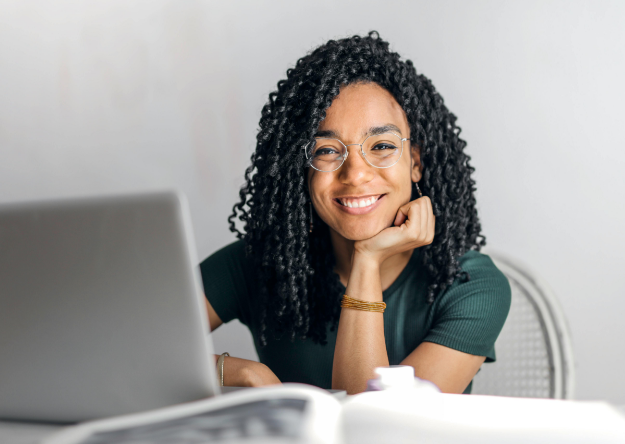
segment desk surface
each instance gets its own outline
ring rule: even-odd
[[[49,436],[53,433],[61,428],[61,426],[47,425],[33,423],[0,421],[0,443],[5,444],[37,444],[41,440]],[[625,405],[615,407],[625,415]]]

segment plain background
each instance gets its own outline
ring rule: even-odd
[[[522,260],[548,281],[560,299],[572,330],[577,366],[577,397],[625,404],[624,296],[625,156],[622,127],[625,97],[625,3],[601,1],[321,1],[311,2],[273,1],[90,1],[0,1],[0,202],[175,188],[185,191],[190,201],[199,256],[203,258],[235,239],[225,222],[243,181],[243,173],[253,149],[260,111],[269,93],[298,58],[325,40],[375,30],[433,82],[459,119],[476,174],[479,209],[489,247]],[[218,350],[245,357],[255,357],[248,331],[233,322],[215,333]]]

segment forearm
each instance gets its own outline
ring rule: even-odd
[[[276,376],[268,367],[261,363],[254,361],[233,357],[225,357],[223,365],[223,376],[224,386],[245,387],[252,387],[268,385],[279,384],[280,380]],[[216,363],[220,355],[215,355]]]
[[[367,381],[373,377],[373,371],[375,367],[389,365],[384,336],[384,322],[382,313],[362,311],[343,307],[341,311],[334,356],[332,383],[332,388],[345,390],[350,394],[365,391]],[[382,302],[382,293],[379,264],[374,261],[355,255],[346,291],[347,296],[370,302]]]

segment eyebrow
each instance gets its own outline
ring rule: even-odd
[[[393,124],[387,124],[382,126],[376,127],[372,127],[362,136],[366,137],[374,135],[378,135],[387,132],[393,132],[398,133],[399,136],[402,136],[401,130],[395,125]]]
[[[374,135],[378,135],[387,132],[392,132],[396,133],[400,136],[402,136],[401,130],[397,126],[393,124],[384,124],[386,125],[372,127],[363,133],[362,137],[365,138]],[[340,139],[339,135],[336,131],[332,130],[320,130],[322,131],[317,131],[314,137],[317,138],[331,138]]]

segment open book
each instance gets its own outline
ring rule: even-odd
[[[439,394],[430,390],[398,389],[365,393],[349,397],[341,403],[326,391],[299,384],[286,385],[241,391],[205,400],[127,416],[89,422],[66,428],[43,442],[47,444],[122,444],[163,443],[192,444],[209,442],[254,444],[281,443],[339,444],[344,443],[480,443],[625,443],[625,417],[607,403],[500,397],[491,396]]]
[[[280,386],[236,391],[225,395],[147,412],[88,422],[66,428],[45,440],[43,444],[154,444],[245,443],[249,444],[282,443],[342,444],[341,406],[338,400],[324,390],[301,384],[285,384]]]

